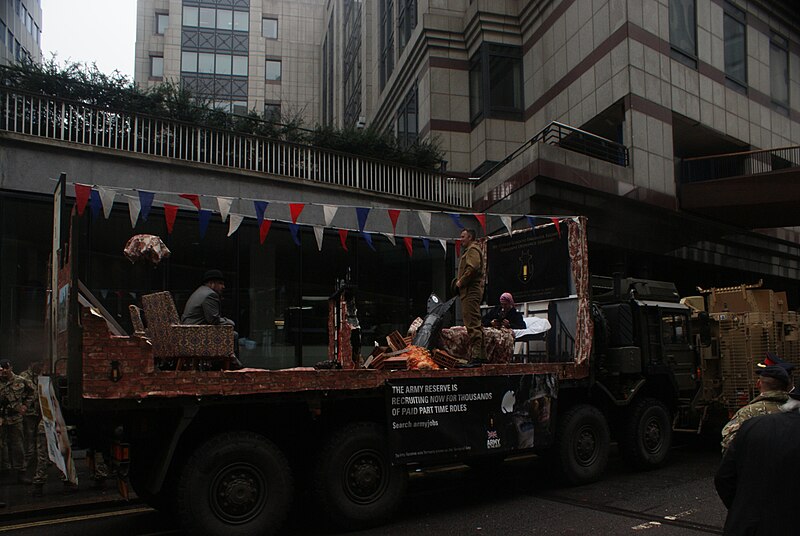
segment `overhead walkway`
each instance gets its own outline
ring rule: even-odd
[[[800,226],[800,146],[752,151],[686,159],[683,163],[679,193],[680,206],[684,210],[718,221],[749,229]]]

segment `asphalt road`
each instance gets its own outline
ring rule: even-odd
[[[457,466],[412,474],[408,497],[393,520],[379,528],[353,533],[362,536],[392,535],[403,536],[436,536],[455,534],[502,535],[531,534],[605,535],[628,534],[669,535],[720,534],[726,512],[713,489],[712,478],[719,461],[718,451],[691,444],[674,447],[668,466],[657,470],[637,473],[629,471],[620,456],[613,456],[606,479],[593,484],[573,488],[563,487],[551,481],[543,459],[529,458],[507,462],[498,470],[488,473]],[[32,518],[11,522],[0,528],[0,534],[63,536],[67,535],[162,536],[178,534],[173,522],[143,505],[132,505],[126,508],[103,511],[81,511],[44,518]],[[290,520],[283,532],[288,535],[315,536],[328,533],[301,493]]]

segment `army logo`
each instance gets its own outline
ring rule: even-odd
[[[519,258],[520,263],[518,269],[518,276],[521,282],[526,283],[531,279],[534,267],[532,259],[532,255],[526,250]]]

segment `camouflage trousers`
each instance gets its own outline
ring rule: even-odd
[[[41,421],[41,416],[31,416],[27,415],[23,417],[24,440],[24,445],[25,449],[24,456],[24,465],[26,470],[33,468],[35,471],[37,454],[36,451],[38,426]]]
[[[35,473],[32,480],[34,484],[42,485],[47,481],[47,471],[50,464],[44,422],[40,419],[34,436],[36,459]]]
[[[5,423],[0,428],[0,436],[2,436],[3,450],[7,449],[8,455],[3,461],[3,468],[10,468],[20,472],[25,471],[24,458],[24,433],[22,421],[13,424]]]

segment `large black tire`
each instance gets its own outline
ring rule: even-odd
[[[322,513],[327,517],[327,521],[337,528],[352,530],[378,525],[390,517],[400,503],[407,487],[407,472],[404,466],[391,466],[385,431],[381,426],[373,423],[355,423],[346,426],[331,436],[319,453],[315,466],[314,492]]]
[[[620,443],[620,447],[623,455],[636,469],[643,470],[655,468],[663,465],[666,460],[672,444],[672,426],[669,411],[663,403],[653,398],[643,398],[634,404],[630,409],[624,423]]]
[[[293,480],[286,457],[274,444],[262,436],[249,432],[232,432],[215,436],[204,443],[192,454],[181,474],[177,492],[178,517],[186,533],[194,535],[234,536],[274,534],[284,521],[292,498]]]
[[[595,407],[586,404],[582,404],[574,407],[560,417],[556,439],[556,451],[559,472],[566,482],[573,485],[580,485],[598,480],[604,474],[608,461],[610,446],[610,434],[607,422],[603,414]]]

